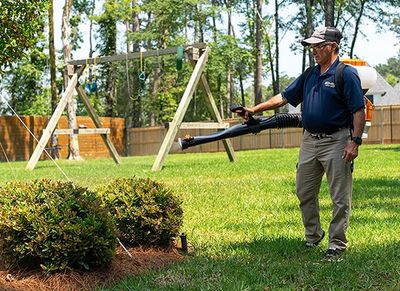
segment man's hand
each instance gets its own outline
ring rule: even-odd
[[[353,141],[352,141],[348,144],[347,144],[344,150],[344,152],[342,157],[345,161],[346,162],[350,162],[354,160],[358,155],[358,147],[360,146]]]
[[[233,104],[230,109],[233,112],[237,114],[243,118],[244,120],[248,121],[253,114],[254,114],[254,110],[251,108],[244,107],[240,105]]]

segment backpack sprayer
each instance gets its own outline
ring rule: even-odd
[[[357,71],[361,81],[361,86],[363,90],[364,94],[371,88],[374,86],[377,80],[377,73],[375,69],[369,66],[365,61],[358,59],[341,59],[342,63],[349,65],[355,68]],[[369,129],[371,126],[371,122],[373,117],[373,113],[374,107],[372,102],[364,95],[365,107],[365,118],[366,122],[365,123],[364,130],[362,138],[367,138]]]

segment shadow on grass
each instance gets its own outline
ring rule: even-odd
[[[360,204],[373,206],[379,208],[398,210],[398,203],[395,203],[395,201],[400,199],[400,180],[393,179],[371,178],[366,179],[357,179],[354,184],[353,195],[353,201],[355,205]]]
[[[392,145],[387,147],[379,146],[373,147],[369,147],[363,150],[368,151],[376,150],[381,151],[388,151],[399,152],[400,150],[400,146],[392,146]]]
[[[132,277],[114,288],[113,290],[272,290],[276,289],[293,290],[397,290],[400,286],[399,242],[393,242],[382,245],[372,245],[366,248],[350,249],[337,260],[328,260],[324,258],[324,249],[319,247],[315,249],[304,249],[303,240],[281,237],[261,238],[248,242],[229,244],[218,256],[201,254],[192,256],[181,262],[173,265],[168,269],[162,270],[138,277]]]

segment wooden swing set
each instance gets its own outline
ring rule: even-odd
[[[182,55],[182,48],[176,48],[142,51],[134,53],[77,60],[70,61],[67,66],[69,78],[68,85],[61,97],[57,106],[46,127],[43,131],[42,135],[26,167],[29,170],[33,170],[36,165],[52,134],[100,134],[113,159],[117,164],[121,164],[121,160],[116,150],[109,137],[110,129],[104,128],[87,95],[79,81],[80,77],[88,65],[139,59],[164,55],[177,54]],[[229,125],[223,122],[210,89],[209,85],[204,73],[210,50],[203,42],[197,44],[189,45],[183,48],[183,54],[184,58],[192,62],[194,69],[179,104],[176,112],[172,121],[169,125],[168,130],[152,167],[152,171],[158,171],[162,169],[165,160],[171,148],[179,129],[192,128],[201,129],[205,128],[210,129],[226,129]],[[56,129],[57,124],[68,102],[73,96],[74,89],[76,90],[88,112],[96,127],[91,129]],[[195,91],[199,84],[204,93],[207,106],[215,122],[198,122],[184,123],[182,122]],[[233,146],[229,140],[223,140],[224,147],[230,161],[235,161],[235,156]]]

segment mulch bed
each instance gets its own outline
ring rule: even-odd
[[[97,287],[107,287],[112,285],[131,275],[136,275],[150,269],[162,268],[173,262],[184,259],[183,257],[174,247],[167,250],[160,249],[128,248],[132,258],[120,247],[118,247],[115,256],[110,265],[99,269],[88,272],[81,272],[73,271],[46,276],[41,270],[17,271],[8,271],[5,267],[0,265],[0,290],[22,290],[26,291],[30,290],[59,291],[93,290]]]

